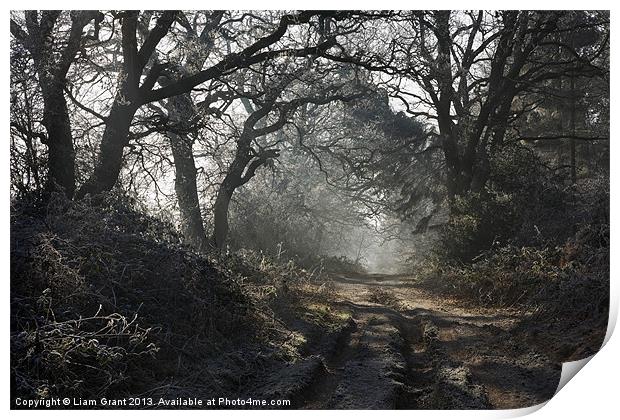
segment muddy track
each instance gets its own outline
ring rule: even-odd
[[[511,340],[509,332],[516,322],[514,315],[498,313],[471,313],[449,303],[430,298],[410,280],[393,276],[358,276],[339,276],[334,279],[337,295],[333,304],[352,314],[350,324],[339,333],[330,351],[317,355],[318,360],[310,376],[291,396],[297,408],[320,409],[389,409],[518,408],[537,404],[552,397],[561,369],[542,355],[535,354]]]
[[[324,360],[314,379],[307,387],[304,391],[299,402],[300,405],[306,408],[322,408],[326,401],[329,401],[337,386],[341,379],[344,369],[344,363],[355,356],[355,350],[359,342],[359,337],[360,329],[355,321],[351,319],[349,326],[342,331],[336,342],[333,354],[326,360]]]

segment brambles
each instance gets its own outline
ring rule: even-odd
[[[335,327],[347,321],[331,314],[329,308],[313,309],[309,303],[326,290],[308,281],[318,275],[300,268],[291,262],[278,263],[256,253],[243,252],[227,257],[196,254],[183,245],[171,227],[141,212],[125,197],[112,195],[104,196],[98,206],[83,202],[72,202],[58,194],[45,209],[35,212],[28,202],[15,202],[12,209],[11,302],[11,345],[13,393],[25,397],[53,397],[72,395],[88,398],[130,395],[172,396],[186,393],[222,391],[239,392],[239,381],[251,381],[262,365],[298,359],[300,348],[306,345],[305,333],[295,332],[286,322],[298,317],[297,312],[308,313],[311,325]]]
[[[131,375],[135,375],[137,366],[148,367],[144,362],[156,357],[158,347],[152,342],[153,336],[150,329],[140,328],[137,316],[129,320],[120,314],[100,315],[63,321],[57,321],[50,308],[51,302],[47,288],[36,304],[47,303],[47,317],[36,317],[35,325],[24,325],[24,319],[20,319],[22,331],[11,334],[11,355],[13,362],[13,391],[24,397],[37,398],[49,398],[68,395],[85,398],[98,397],[114,392],[123,392],[132,381]]]

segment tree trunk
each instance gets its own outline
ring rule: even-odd
[[[48,175],[47,188],[48,192],[54,191],[60,189],[70,198],[74,196],[75,188],[75,152],[74,148],[69,115],[66,102],[62,88],[59,87],[43,88],[44,108],[43,124],[47,130],[48,162],[48,167],[49,171]]]
[[[231,183],[227,175],[219,190],[216,199],[214,209],[214,230],[212,240],[212,246],[221,251],[225,249],[228,232],[229,229],[228,220],[230,201],[235,188]]]
[[[464,191],[464,184],[459,155],[456,145],[451,133],[449,134],[441,134],[442,138],[442,150],[444,154],[444,159],[446,166],[446,185],[449,201],[451,202],[458,196],[463,195]],[[440,133],[441,131],[441,124],[440,126]]]
[[[249,181],[254,175],[257,168],[261,166],[265,162],[264,158],[253,159],[250,153],[249,146],[253,138],[245,133],[241,135],[238,144],[238,148],[233,161],[229,167],[226,175],[218,191],[214,208],[214,228],[211,240],[211,246],[220,250],[224,250],[229,229],[228,220],[230,201],[235,190]]]
[[[451,11],[438,11],[434,12],[436,29],[435,34],[437,38],[437,56],[434,63],[437,68],[437,75],[438,93],[435,100],[439,128],[446,167],[446,183],[449,201],[453,202],[454,198],[464,193],[464,183],[461,159],[457,137],[461,134],[452,121],[451,109],[453,98],[453,81],[451,59],[449,20]]]
[[[176,133],[168,133],[175,165],[175,189],[180,210],[182,231],[185,239],[190,245],[201,251],[206,249],[208,242],[203,223],[197,190],[196,169],[195,163],[192,151],[192,142],[188,137],[175,134]]]
[[[204,227],[197,190],[196,167],[192,148],[194,142],[187,133],[191,128],[191,120],[195,116],[194,105],[190,94],[185,94],[170,98],[166,103],[166,107],[170,123],[179,130],[166,132],[170,144],[174,160],[175,172],[175,189],[181,217],[181,228],[186,242],[200,251],[207,250],[208,244],[207,236]],[[159,82],[166,86],[171,82],[168,78],[162,77]]]
[[[77,197],[82,198],[88,194],[95,195],[112,189],[118,179],[122,165],[124,148],[129,144],[129,136],[131,123],[138,107],[130,103],[126,105],[120,97],[123,95],[119,93],[113,105],[107,120],[106,127],[102,137],[99,154],[93,173],[83,186],[78,191]]]

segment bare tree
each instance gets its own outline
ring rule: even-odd
[[[44,103],[43,122],[48,135],[40,138],[48,147],[49,158],[48,189],[52,190],[59,186],[69,197],[73,196],[75,189],[75,153],[71,129],[71,124],[64,92],[67,84],[67,73],[84,41],[83,30],[90,21],[95,20],[95,32],[90,38],[98,38],[97,24],[103,19],[101,13],[94,11],[74,11],[70,13],[70,22],[69,33],[65,39],[59,39],[62,24],[60,11],[43,11],[40,16],[35,10],[25,12],[25,28],[12,18],[10,23],[11,33],[29,52],[34,62]]]
[[[375,72],[380,72],[391,77],[385,84],[411,115],[426,118],[436,125],[444,154],[447,192],[450,198],[481,189],[488,181],[490,156],[503,143],[511,125],[518,116],[531,110],[531,106],[515,107],[515,98],[534,89],[541,84],[567,74],[590,76],[602,74],[595,62],[608,44],[605,35],[596,41],[596,47],[587,51],[576,50],[557,40],[556,35],[576,28],[567,12],[500,11],[496,12],[474,11],[470,12],[430,11],[424,12],[399,13],[391,19],[397,25],[391,42],[381,44],[380,51],[366,52],[347,43],[339,54],[325,54],[332,60],[355,63]],[[595,14],[587,25],[596,26],[604,25],[607,20],[605,16]],[[558,49],[567,53],[559,56]]]
[[[168,64],[159,63],[150,67],[147,72],[146,66],[159,43],[169,31],[178,13],[173,11],[163,12],[139,49],[136,32],[138,26],[139,11],[118,13],[116,17],[122,19],[122,35],[123,69],[114,103],[106,120],[106,128],[101,141],[99,157],[92,175],[78,191],[78,196],[82,197],[88,194],[97,194],[111,189],[117,181],[123,162],[123,149],[129,145],[129,130],[133,119],[138,109],[143,105],[190,92],[194,87],[241,69],[272,59],[283,56],[296,57],[305,57],[309,55],[318,55],[334,45],[333,38],[307,46],[285,45],[279,48],[277,46],[290,27],[307,23],[315,16],[331,15],[340,16],[338,12],[303,11],[297,14],[286,14],[280,17],[274,29],[266,35],[254,40],[240,51],[224,55],[219,61],[205,69],[181,78],[166,86],[154,88]]]

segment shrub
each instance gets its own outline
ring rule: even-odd
[[[518,217],[514,209],[512,197],[506,194],[501,194],[490,191],[485,191],[480,193],[473,193],[465,197],[458,197],[453,204],[453,212],[448,223],[441,230],[437,250],[440,257],[448,261],[469,262],[495,244],[504,243],[515,234]]]
[[[578,202],[587,196],[576,187],[568,185],[568,173],[550,170],[532,150],[516,145],[505,148],[492,159],[489,181],[483,190],[455,198],[452,204],[450,220],[441,230],[437,249],[440,258],[447,261],[469,263],[487,250],[508,245],[545,247],[562,243],[575,233],[575,226],[583,220],[589,210],[588,204]]]
[[[566,216],[552,225],[564,225],[565,234],[559,237],[546,237],[542,234],[531,240],[519,238],[519,232],[504,245],[492,247],[467,262],[437,258],[429,265],[426,280],[430,286],[472,302],[478,305],[520,309],[533,314],[524,330],[525,332],[542,328],[545,332],[542,336],[572,341],[564,346],[574,350],[571,357],[578,358],[588,356],[597,350],[605,334],[609,305],[609,185],[605,179],[591,179],[583,182],[572,190],[573,201],[569,209],[556,213]],[[548,225],[541,224],[540,229],[551,230]],[[522,225],[529,225],[532,221],[524,221]],[[531,322],[539,325],[532,329]],[[542,346],[547,348],[553,341]]]
[[[118,397],[125,394],[179,392],[164,385],[177,376],[185,378],[184,387],[200,387],[213,390],[234,379],[229,366],[218,370],[204,361],[217,365],[217,360],[229,351],[228,358],[245,347],[259,346],[258,337],[261,332],[261,315],[252,295],[221,262],[192,252],[183,246],[177,233],[169,226],[144,214],[131,201],[119,196],[108,195],[96,207],[87,202],[71,202],[60,196],[53,197],[47,207],[33,207],[29,202],[13,202],[11,216],[11,348],[12,392],[24,397],[55,397],[68,395],[95,398],[113,393]]]

